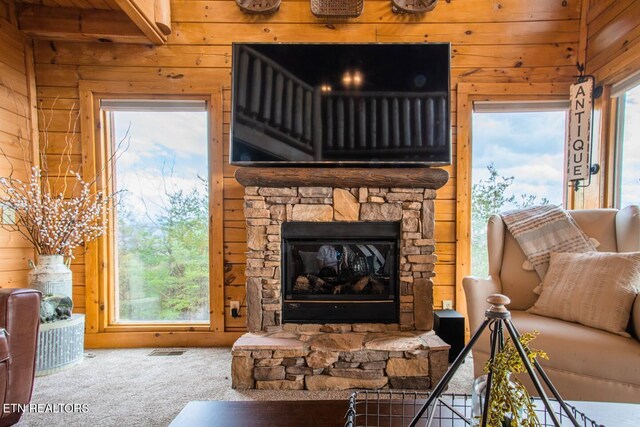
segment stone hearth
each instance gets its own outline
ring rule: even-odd
[[[300,325],[299,331],[256,334],[246,333],[232,347],[232,387],[237,389],[318,390],[344,390],[354,388],[375,389],[387,387],[406,389],[429,389],[440,380],[448,368],[448,345],[431,332],[366,332],[371,329],[390,328],[386,325],[357,324],[351,326],[356,332],[342,332],[345,325],[324,325],[322,333],[320,326]]]

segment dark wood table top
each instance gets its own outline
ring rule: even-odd
[[[286,401],[195,401],[189,402],[173,421],[169,427],[203,427],[208,426],[225,427],[229,426],[242,427],[337,427],[344,426],[348,404],[346,400],[308,400]],[[584,402],[568,401],[574,406],[599,424],[609,427],[640,427],[640,405],[634,404],[599,402]],[[409,424],[401,420],[396,420],[388,425],[400,425],[404,426]],[[364,424],[377,425],[375,417]],[[383,413],[386,406],[382,404],[381,408]],[[375,412],[373,407],[371,413]]]
[[[230,426],[239,427],[335,427],[345,425],[345,417],[349,402],[345,400],[308,400],[286,401],[195,401],[189,402],[173,421],[169,427],[203,427],[207,426],[224,427]]]

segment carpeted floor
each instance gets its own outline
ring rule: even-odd
[[[89,350],[82,364],[65,371],[36,379],[32,404],[85,404],[86,412],[66,413],[25,413],[18,427],[53,426],[105,427],[116,426],[167,426],[188,402],[194,400],[292,400],[315,399],[347,399],[351,392],[267,391],[237,391],[231,389],[230,371],[231,357],[229,348],[189,348],[182,356],[148,356],[152,349],[101,350]],[[450,384],[449,392],[470,392],[472,380],[472,363],[469,358],[462,366]]]

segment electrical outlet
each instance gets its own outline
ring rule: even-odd
[[[443,299],[442,304],[443,309],[453,309],[453,304],[452,300],[444,300]]]
[[[239,313],[240,311],[240,302],[238,301],[230,301],[230,312],[232,317],[240,317]]]

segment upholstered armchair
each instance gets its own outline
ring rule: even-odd
[[[525,311],[536,302],[538,295],[533,291],[541,281],[535,271],[528,271],[522,266],[526,258],[519,245],[510,233],[499,215],[493,215],[489,220],[487,238],[488,242],[489,274],[488,278],[464,277],[463,284],[467,301],[470,330],[473,334],[484,319],[484,313],[487,308],[486,297],[498,292],[506,295],[512,300],[508,307],[512,314],[512,320],[521,333],[537,330],[541,333],[531,346],[548,352],[549,360],[540,360],[545,370],[564,398],[576,400],[613,401],[640,403],[640,296],[636,296],[629,324],[630,338],[558,319],[530,314]],[[621,210],[609,209],[570,211],[570,214],[586,235],[598,241],[597,250],[601,252],[640,252],[640,207],[631,206]],[[489,354],[489,335],[486,331],[473,350],[475,376],[481,375]],[[530,382],[527,389],[534,390]]]
[[[31,289],[0,289],[0,328],[4,328],[4,333],[0,334],[0,396],[4,399],[0,401],[4,409],[0,414],[0,427],[9,426],[17,423],[23,413],[15,405],[24,405],[30,402],[33,387],[36,358],[36,351],[40,318],[39,316],[41,293]]]

